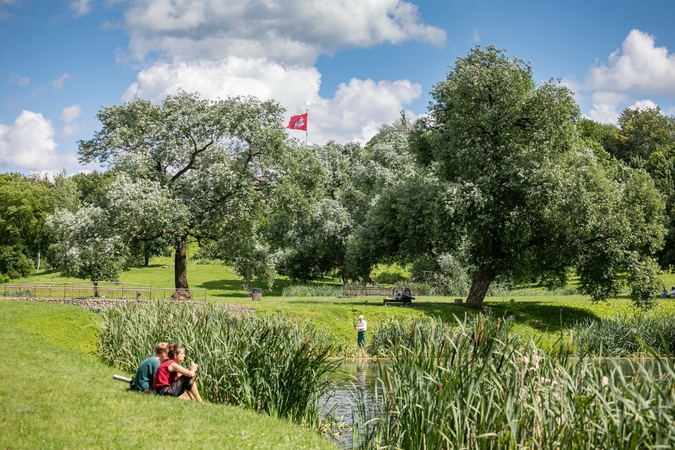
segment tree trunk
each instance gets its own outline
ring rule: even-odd
[[[469,294],[467,298],[466,306],[473,309],[481,309],[483,301],[485,297],[490,284],[494,279],[494,273],[491,267],[482,264],[473,279]]]
[[[147,267],[149,266],[149,262],[150,254],[149,250],[146,248],[144,251],[144,266]]]
[[[189,288],[187,280],[187,236],[180,239],[176,246],[175,255],[175,262],[174,266],[175,270],[175,284],[176,292],[174,296],[182,298],[190,298]]]
[[[37,256],[37,265],[36,270],[40,270],[41,260],[41,253],[42,252],[38,251]]]
[[[346,266],[343,266],[341,269],[341,276],[343,284],[348,284],[349,281],[348,278],[349,275]]]

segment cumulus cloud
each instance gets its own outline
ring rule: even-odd
[[[639,30],[635,29],[628,34],[621,47],[609,55],[607,63],[591,68],[587,81],[587,88],[605,91],[647,93],[657,93],[675,96],[675,54],[669,54],[666,47],[655,47],[655,37]]]
[[[278,63],[262,59],[251,59],[230,57],[225,59],[175,63],[159,62],[138,74],[137,81],[128,88],[122,99],[128,101],[136,97],[159,101],[167,95],[176,93],[179,88],[189,92],[196,91],[206,98],[214,98],[239,95],[253,95],[263,99],[275,99],[287,108],[294,107],[300,103],[313,101],[318,95],[321,75],[315,67],[285,67]]]
[[[231,0],[225,3],[206,0],[182,1],[178,0],[136,0],[126,15],[126,25],[131,37],[130,47],[139,58],[151,51],[160,51],[180,60],[189,60],[230,56],[261,58],[272,57],[278,62],[290,64],[311,63],[321,54],[330,54],[342,49],[358,47],[370,47],[384,42],[397,43],[414,40],[440,45],[445,42],[446,36],[444,30],[424,24],[415,5],[401,0],[264,0],[253,2],[246,0]]]
[[[82,109],[79,104],[75,104],[70,106],[63,109],[60,117],[62,121],[68,123],[73,121],[79,117],[82,113]]]
[[[64,73],[61,77],[51,82],[53,88],[57,90],[58,90],[62,89],[66,81],[73,78],[70,74],[66,73]]]
[[[61,136],[65,139],[71,136],[77,132],[83,130],[84,126],[83,124],[73,123],[82,113],[82,109],[79,104],[75,104],[68,107],[64,108],[60,117],[65,124],[60,132]]]
[[[277,63],[261,59],[259,60],[232,57],[221,60],[186,63],[172,63],[160,62],[140,72],[135,83],[129,87],[123,97],[124,102],[138,97],[160,102],[166,95],[175,94],[179,88],[189,92],[196,91],[205,97],[214,99],[237,95],[253,95],[265,100],[272,99],[279,101],[290,113],[301,112],[310,109],[310,140],[314,143],[324,143],[331,139],[342,142],[354,140],[365,142],[376,133],[380,125],[394,121],[405,106],[423,93],[421,86],[408,80],[388,81],[359,80],[354,78],[347,83],[341,83],[332,99],[321,98],[319,92],[321,76],[316,68],[299,66],[287,68]]]
[[[603,123],[616,123],[619,115],[618,106],[627,100],[626,95],[620,93],[603,91],[593,92],[592,99],[593,109],[589,112],[588,117],[595,121]]]
[[[9,76],[9,83],[11,84],[15,84],[19,86],[24,86],[30,83],[30,79],[28,77],[20,76],[21,75],[15,73],[11,73]]]
[[[309,112],[309,140],[315,143],[324,143],[331,139],[339,142],[350,141],[358,141],[364,143],[374,136],[381,125],[385,123],[390,123],[397,119],[405,105],[419,96],[422,91],[421,85],[405,80],[376,82],[370,79],[364,80],[353,78],[347,83],[341,83],[333,99],[319,99],[315,102],[305,105]],[[409,113],[409,118],[414,116]]]
[[[639,109],[643,110],[648,109],[654,109],[658,107],[656,103],[651,100],[647,99],[643,100],[639,100],[627,108],[630,109]]]
[[[90,0],[72,0],[70,4],[70,9],[72,10],[75,17],[79,17],[85,15],[89,13],[91,8]]]
[[[159,102],[167,95],[176,93],[179,88],[189,92],[196,91],[206,98],[246,95],[277,100],[291,113],[310,109],[311,117],[310,133],[313,142],[322,143],[329,139],[366,141],[375,133],[380,125],[395,120],[403,107],[422,94],[421,86],[408,80],[388,81],[360,80],[354,79],[342,84],[332,98],[323,98],[319,95],[321,75],[314,65],[318,56],[356,47],[366,48],[387,42],[395,44],[412,40],[442,45],[446,38],[445,31],[422,22],[416,6],[404,0],[276,0],[214,2],[207,0],[135,0],[125,16],[125,26],[131,38],[128,55],[141,61],[149,55],[160,58],[139,72],[136,81],[130,85],[122,97],[125,102],[139,97]]]
[[[24,110],[11,125],[0,124],[0,165],[28,169],[50,169],[61,166],[60,156],[56,154],[57,144],[53,141],[54,130],[50,121],[44,118],[42,114]]]

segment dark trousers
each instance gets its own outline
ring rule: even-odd
[[[357,342],[359,347],[365,347],[366,343],[366,332],[364,331],[358,331],[358,333]]]

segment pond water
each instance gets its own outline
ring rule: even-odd
[[[323,399],[322,406],[324,412],[329,413],[337,420],[349,426],[353,425],[353,418],[358,406],[355,400],[360,397],[368,401],[372,401],[376,382],[380,372],[380,367],[384,368],[389,365],[388,361],[380,361],[379,366],[377,360],[344,360],[337,371],[332,373],[330,377],[335,383],[335,388],[332,394]],[[335,439],[340,448],[347,449],[352,449],[352,434],[350,428],[344,428],[339,436]]]

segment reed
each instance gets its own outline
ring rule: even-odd
[[[129,372],[134,372],[142,360],[151,354],[157,342],[163,341],[180,343],[186,348],[187,362],[192,361],[199,363],[197,381],[202,397],[209,401],[237,405],[316,428],[321,427],[322,417],[319,410],[319,399],[330,392],[332,385],[325,375],[334,370],[339,362],[327,359],[331,348],[325,337],[281,315],[257,317],[251,314],[234,314],[217,305],[161,302],[157,303],[131,303],[101,312],[102,321],[98,337],[97,355],[109,364]]]
[[[474,323],[461,322],[449,339],[414,339],[415,347],[400,345],[391,348],[391,366],[383,366],[384,374],[379,380],[372,401],[361,403],[356,413],[357,424],[353,436],[355,447],[365,449],[386,448],[455,449],[588,448],[606,449],[671,448],[675,445],[675,371],[670,356],[662,357],[652,351],[653,363],[651,370],[636,362],[632,367],[633,372],[629,377],[614,360],[604,361],[569,358],[569,346],[560,346],[557,353],[544,353],[531,341],[523,346],[503,331],[503,321],[482,317]]]
[[[588,320],[577,323],[572,329],[577,350],[581,354],[597,355],[602,354],[620,357],[633,356],[643,356],[648,354],[650,349],[662,354],[675,352],[675,318],[671,315],[660,315],[649,313],[640,313],[633,316],[617,316],[612,319]]]

